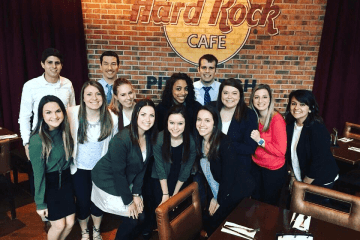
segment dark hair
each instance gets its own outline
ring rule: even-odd
[[[162,104],[168,108],[174,104],[174,99],[172,93],[173,87],[175,83],[179,80],[185,80],[187,84],[188,90],[188,94],[185,100],[185,104],[190,107],[195,101],[195,93],[192,79],[186,74],[184,73],[175,73],[171,75],[170,79],[167,80],[165,88],[162,95]]]
[[[230,86],[234,87],[238,90],[240,94],[240,98],[235,110],[234,115],[235,121],[236,119],[239,123],[240,122],[247,117],[247,107],[244,98],[244,93],[241,81],[237,79],[231,78],[224,80],[221,84],[219,88],[219,95],[217,99],[217,108],[219,113],[224,105],[222,102],[221,97],[221,96],[223,89],[226,86]]]
[[[319,114],[319,108],[317,103],[315,97],[311,91],[305,90],[295,90],[297,91],[292,91],[289,96],[288,104],[286,108],[285,116],[285,120],[287,124],[291,124],[295,122],[295,119],[291,113],[290,109],[291,103],[293,96],[298,102],[306,104],[311,112],[309,112],[307,117],[304,122],[304,126],[310,125],[315,121],[322,123],[323,123],[323,119],[322,118]]]
[[[105,53],[104,51],[100,57],[100,63],[102,66],[103,58],[104,56],[108,56],[115,57],[117,60],[117,65],[121,64],[120,63],[119,57],[117,53],[113,51],[105,51]]]
[[[157,132],[157,118],[155,109],[155,105],[152,100],[148,99],[140,99],[136,104],[132,113],[131,122],[129,126],[130,130],[130,138],[133,144],[138,144],[139,139],[138,126],[138,122],[137,124],[138,119],[138,115],[140,111],[143,107],[148,106],[152,107],[154,109],[155,117],[154,125],[148,130],[147,129],[146,134],[150,137],[152,144],[156,144]]]
[[[42,155],[41,153],[42,158],[47,160],[50,154],[52,147],[52,140],[49,133],[49,127],[44,120],[43,115],[43,109],[45,104],[52,102],[54,102],[58,104],[63,114],[64,118],[62,122],[57,129],[61,129],[63,142],[67,162],[71,158],[73,151],[74,144],[73,139],[70,132],[70,126],[68,120],[67,113],[64,105],[62,101],[58,97],[51,95],[47,95],[42,98],[39,103],[38,108],[38,121],[36,126],[34,130],[31,135],[32,136],[38,133],[42,141]]]
[[[116,97],[118,94],[118,87],[122,85],[126,84],[130,85],[134,92],[134,88],[130,81],[124,78],[119,78],[115,80],[113,84],[113,92],[111,101],[109,107],[110,110],[117,115],[121,112],[123,108],[119,101],[115,99],[115,95]]]
[[[265,116],[265,120],[264,125],[263,132],[268,131],[272,117],[275,115],[276,111],[274,108],[274,100],[270,86],[267,84],[259,84],[252,89],[252,92],[249,101],[250,108],[252,108],[257,115],[258,119],[258,121],[260,121],[259,112],[256,108],[253,103],[253,99],[256,91],[263,89],[267,90],[270,99],[269,100],[269,104],[268,109],[267,116]]]
[[[165,162],[171,162],[171,135],[168,129],[168,124],[166,124],[166,126],[163,131],[164,133],[162,149],[162,158],[163,158]],[[183,150],[182,163],[186,163],[189,157],[190,151],[190,134],[189,123],[185,121],[185,127],[183,134],[182,132],[184,146]],[[169,109],[167,113],[165,118],[167,123],[170,116],[170,115],[175,114],[181,114],[184,119],[185,120],[186,120],[186,108],[182,105],[176,105]]]
[[[203,55],[199,60],[198,65],[199,69],[201,66],[201,61],[204,59],[211,63],[212,62],[216,61],[215,62],[215,69],[216,69],[218,64],[218,60],[214,55],[210,54],[207,54]]]
[[[219,152],[220,144],[222,139],[225,135],[222,132],[222,125],[220,115],[216,108],[209,104],[208,105],[202,106],[199,109],[196,115],[198,117],[198,113],[202,110],[208,111],[212,115],[214,122],[214,126],[211,135],[209,139],[209,145],[210,143],[209,151],[207,155],[208,160],[210,161],[214,160],[219,156]],[[195,133],[195,138],[198,158],[200,158],[203,156],[202,151],[202,143],[203,137],[201,137],[196,128]]]
[[[63,56],[60,52],[60,51],[54,48],[47,48],[49,49],[45,49],[42,54],[41,61],[43,63],[45,63],[46,59],[51,56],[55,56],[55,57],[59,58],[59,59],[62,65],[63,63]]]
[[[109,136],[112,132],[113,124],[112,119],[110,113],[107,108],[106,96],[105,95],[104,90],[101,84],[93,80],[91,80],[84,83],[81,90],[80,99],[80,107],[78,117],[79,122],[78,135],[78,139],[79,143],[83,144],[87,139],[87,127],[88,125],[86,109],[86,105],[84,101],[84,90],[89,86],[96,87],[99,91],[102,97],[103,103],[100,109],[100,118],[101,130],[100,135],[98,139],[99,142],[103,140]]]

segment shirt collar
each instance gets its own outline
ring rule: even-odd
[[[50,83],[47,81],[46,81],[45,77],[45,73],[44,73],[41,78],[41,82],[45,85],[49,85],[51,86],[60,87],[61,85],[61,78],[59,75],[59,80],[55,83]]]
[[[212,88],[210,89],[216,89],[214,88],[216,83],[216,82],[214,79],[214,82],[209,86],[207,86]],[[201,88],[206,87],[208,87],[204,85],[201,81],[200,79]]]

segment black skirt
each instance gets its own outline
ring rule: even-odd
[[[59,171],[54,172],[46,173],[46,181],[45,202],[47,203],[48,213],[48,220],[53,221],[58,220],[75,213],[76,210],[74,198],[72,182],[71,177],[70,170],[69,168],[62,171],[61,178],[61,186],[59,180]]]

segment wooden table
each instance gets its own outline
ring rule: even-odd
[[[260,232],[257,232],[254,239],[261,240],[276,240],[276,233],[290,233],[301,232],[297,230],[290,228],[290,222],[293,212],[251,199],[244,199],[219,227],[210,237],[209,240],[238,240],[243,238],[222,232],[221,229],[225,222],[228,221],[244,226],[252,228],[260,228]],[[311,218],[309,233],[313,235],[315,240],[328,240],[351,239],[360,239],[360,232],[351,229],[336,225],[313,218]]]
[[[349,147],[355,147],[360,148],[360,141],[355,139],[353,141],[345,143],[340,141],[338,141],[338,147],[331,147],[331,150],[334,157],[338,160],[349,164],[354,165],[360,164],[360,152],[359,152],[348,150]]]
[[[15,133],[5,128],[1,127],[0,128],[0,136],[3,135],[11,135],[15,134]],[[9,138],[10,142],[16,142],[21,140],[21,137],[17,136],[19,137],[13,138]]]

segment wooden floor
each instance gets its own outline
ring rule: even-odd
[[[3,178],[0,187],[0,240],[21,240],[34,239],[45,240],[47,235],[44,230],[44,225],[40,218],[36,212],[36,206],[33,199],[28,190],[29,188],[27,174],[23,173],[19,173],[19,183],[14,189],[17,219],[11,220],[8,202],[5,199],[5,195],[3,187]],[[102,236],[104,240],[114,239],[116,234],[117,229],[121,223],[121,220],[116,216],[108,214],[104,214],[104,216],[101,227]],[[81,239],[80,228],[78,223],[76,223],[67,239],[72,240],[77,240]]]

